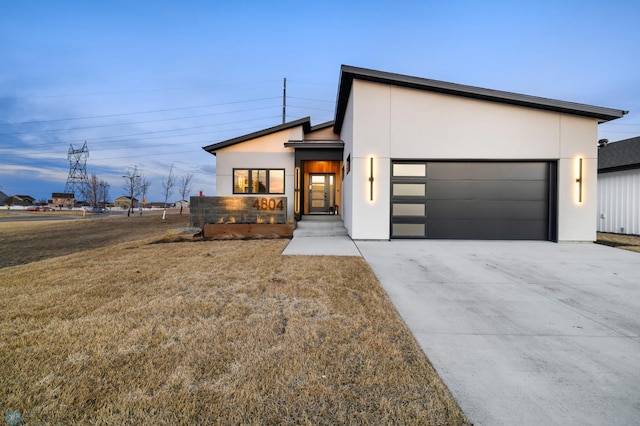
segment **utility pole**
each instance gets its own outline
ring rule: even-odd
[[[283,95],[283,101],[282,120],[282,124],[285,124],[286,120],[286,78],[284,78]]]

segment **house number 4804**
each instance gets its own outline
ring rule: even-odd
[[[277,200],[273,198],[258,198],[253,205],[254,208],[258,210],[283,210],[283,204],[282,200]]]

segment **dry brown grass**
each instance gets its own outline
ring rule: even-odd
[[[189,215],[168,214],[163,222],[159,213],[152,214],[146,213],[142,216],[134,215],[130,217],[111,217],[92,215],[86,218],[59,220],[20,221],[0,222],[0,268],[17,265],[100,247],[119,242],[123,242],[146,238],[179,226],[187,226],[189,222]],[[25,213],[38,218],[46,217],[48,212]]]
[[[638,236],[616,234],[602,233],[597,233],[597,242],[602,244],[609,245],[619,248],[631,251],[640,252],[640,237]]]
[[[0,270],[0,408],[3,414],[10,409],[19,409],[28,424],[466,424],[465,418],[405,326],[366,263],[360,258],[280,256],[287,240],[241,241],[213,241],[149,244],[163,234],[162,230],[152,238],[111,245]]]

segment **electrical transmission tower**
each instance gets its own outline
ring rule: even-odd
[[[86,170],[86,162],[89,155],[89,151],[85,140],[85,142],[81,149],[74,149],[71,143],[68,153],[68,159],[70,163],[69,173],[65,188],[65,193],[73,193],[76,200],[83,199],[85,198],[89,185],[89,181]]]

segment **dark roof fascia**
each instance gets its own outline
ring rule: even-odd
[[[344,149],[344,142],[342,141],[331,140],[327,141],[315,140],[309,141],[288,141],[283,145],[288,148],[305,149]]]
[[[312,132],[320,130],[331,127],[334,125],[334,120],[318,124],[314,126],[311,126],[309,132]]]
[[[355,79],[416,89],[508,104],[571,114],[595,118],[600,122],[604,122],[619,118],[628,113],[627,111],[539,97],[447,82],[356,67],[346,65],[342,65],[336,105],[335,127],[334,132],[339,133],[342,127],[350,92]]]
[[[293,128],[302,125],[304,133],[306,133],[311,129],[310,122],[310,117],[307,117],[255,132],[217,143],[207,146],[201,148],[214,155],[217,150],[240,143],[250,140],[265,136],[281,131]]]

